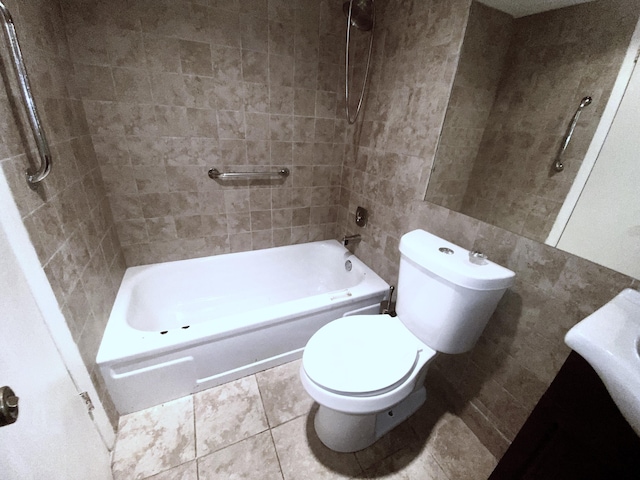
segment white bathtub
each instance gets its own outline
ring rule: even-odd
[[[128,268],[117,295],[98,353],[97,362],[109,392],[120,414],[130,413],[224,383],[301,357],[303,348],[313,333],[330,321],[345,315],[377,313],[379,305],[388,292],[389,285],[335,240]]]

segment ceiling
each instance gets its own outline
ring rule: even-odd
[[[586,3],[593,0],[477,0],[481,3],[509,14],[516,18],[530,15],[541,12],[565,7],[582,3]]]

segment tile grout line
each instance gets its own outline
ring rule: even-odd
[[[196,393],[191,394],[192,400],[192,411],[193,415],[192,416],[193,426],[194,436],[193,434],[194,442],[194,461],[196,465],[196,480],[199,480],[200,475],[199,466],[198,446],[197,441],[197,427],[196,410],[195,406],[196,398],[195,400]]]
[[[273,436],[271,423],[268,415],[267,414],[262,392],[258,378],[256,374],[254,374],[259,395],[260,399],[267,423],[269,434],[271,439],[281,475],[282,479],[284,480],[284,472],[282,468],[281,462],[277,447]]]
[[[285,478],[283,470],[281,463],[280,456],[273,436],[272,429],[269,429],[269,432],[272,443],[274,447],[274,450],[278,464],[282,479],[285,480]]]

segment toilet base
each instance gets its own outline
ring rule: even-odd
[[[363,415],[351,414],[337,411],[321,405],[315,416],[314,424],[317,435],[324,445],[334,451],[347,453],[361,450],[371,445],[384,435],[415,413],[426,400],[426,390],[423,385],[402,401],[392,407],[381,412]]]

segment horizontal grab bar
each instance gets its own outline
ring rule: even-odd
[[[282,168],[276,171],[264,172],[221,172],[215,168],[211,168],[208,172],[209,177],[212,179],[247,179],[251,180],[264,179],[285,178],[289,176],[290,172],[288,168]]]

